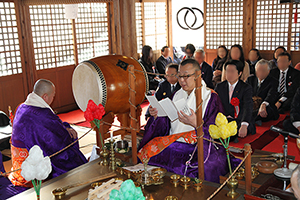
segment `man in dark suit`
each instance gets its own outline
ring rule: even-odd
[[[200,65],[201,72],[202,74],[202,78],[205,82],[208,88],[214,89],[214,86],[212,80],[213,76],[213,72],[212,68],[209,64],[204,61],[205,56],[205,52],[201,49],[197,49],[194,54],[194,58]]]
[[[294,97],[291,106],[290,117],[291,118],[284,121],[283,126],[284,130],[295,133],[295,134],[299,134],[300,132],[300,88],[298,88],[296,93]]]
[[[236,135],[231,137],[231,141],[238,142],[237,136],[242,137],[246,137],[248,133],[255,134],[256,132],[254,121],[252,117],[253,106],[252,95],[252,90],[251,86],[244,82],[239,79],[241,75],[243,70],[243,65],[240,61],[236,60],[230,60],[225,63],[224,67],[225,71],[226,80],[218,84],[217,85],[215,90],[218,94],[222,102],[225,111],[224,114],[227,117],[228,121],[233,121],[233,120],[237,122],[238,129]]]
[[[165,74],[166,66],[171,63],[172,63],[172,58],[168,55],[170,55],[170,48],[168,46],[164,46],[161,50],[161,54],[162,54],[158,59],[156,62],[156,67],[159,73],[161,74]]]
[[[270,71],[270,75],[276,79],[279,85],[277,91],[279,96],[278,97],[276,104],[275,104],[280,114],[282,114],[286,111],[290,111],[290,106],[297,89],[300,85],[300,71],[297,70],[290,66],[291,62],[291,57],[289,53],[285,52],[284,52],[280,54],[279,53],[277,60],[278,67]]]
[[[248,84],[252,86],[254,106],[253,114],[256,124],[261,125],[263,121],[277,120],[279,118],[279,114],[275,105],[277,99],[277,95],[278,81],[269,75],[270,71],[269,61],[262,59],[256,63],[255,68],[255,72],[256,76],[250,76],[247,81]]]
[[[161,82],[160,83],[156,92],[155,95],[158,101],[162,100],[162,99],[170,97],[180,89],[182,88],[178,82],[178,78],[177,80],[176,76],[178,72],[178,64],[174,64],[174,63],[166,66],[165,75],[166,80],[165,80]],[[148,109],[145,115],[146,119],[149,117],[150,117],[149,109]]]

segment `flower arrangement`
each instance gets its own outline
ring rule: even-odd
[[[37,197],[38,200],[40,199],[40,192],[42,180],[46,179],[48,177],[52,170],[51,162],[49,157],[48,156],[44,157],[43,152],[38,145],[34,145],[29,151],[29,155],[26,159],[22,164],[21,169],[22,169],[21,174],[25,179],[27,181],[32,181]]]
[[[228,122],[227,118],[221,113],[218,113],[216,118],[215,121],[215,125],[211,125],[209,126],[209,130],[210,136],[214,139],[219,139],[222,144],[226,150],[227,157],[229,168],[230,174],[232,174],[232,172],[229,154],[229,149],[228,151],[229,145],[230,137],[237,134],[237,125],[235,121],[233,121],[229,123]]]
[[[122,183],[122,184],[119,190],[119,191],[115,189],[112,190],[109,196],[110,198],[108,199],[113,200],[133,200],[131,199],[140,200],[145,200],[145,198],[140,187],[136,187],[134,183],[131,179],[129,179]]]
[[[84,116],[87,121],[92,122],[96,125],[99,130],[100,127],[100,121],[105,113],[105,110],[102,104],[99,104],[98,107],[94,101],[90,99],[88,102],[86,111],[84,112]],[[104,146],[101,133],[99,133],[102,146],[102,149]]]

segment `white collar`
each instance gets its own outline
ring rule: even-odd
[[[235,87],[239,81],[238,79],[234,84],[231,85],[229,81],[227,81],[228,83],[229,88],[231,86],[233,86],[234,89]]]
[[[38,107],[42,108],[46,108],[50,109],[54,114],[54,112],[50,106],[38,95],[33,92],[31,93],[27,96],[26,102],[25,100],[24,104],[26,105]]]
[[[286,72],[284,73],[286,74],[289,68],[289,67],[284,71],[280,70],[281,74],[282,72]]]

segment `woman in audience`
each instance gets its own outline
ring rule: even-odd
[[[151,47],[147,45],[144,45],[142,49],[142,56],[139,61],[145,68],[146,71],[152,73],[158,73],[156,68],[153,63],[153,52]],[[150,93],[154,93],[158,86],[160,80],[156,75],[148,74],[149,84],[149,90],[152,92]]]
[[[192,44],[187,44],[185,48],[185,54],[186,54],[183,58],[182,60],[184,60],[188,58],[193,58],[194,53],[196,49],[194,45]]]
[[[278,55],[284,52],[286,52],[286,51],[285,47],[281,46],[278,46],[275,50],[273,54],[273,60],[270,61],[271,70],[272,69],[279,67],[277,65],[277,61]]]
[[[214,88],[217,84],[217,83],[221,82],[222,69],[224,64],[226,61],[228,55],[228,51],[226,47],[223,45],[222,45],[218,47],[217,52],[217,57],[213,60],[212,67],[214,72],[213,73],[213,80]]]
[[[250,50],[248,56],[249,61],[248,59],[247,62],[249,65],[250,71],[250,75],[254,75],[255,77],[255,66],[258,61],[262,59],[262,58],[258,49],[257,49],[254,48]]]
[[[242,62],[243,68],[242,73],[240,79],[245,82],[249,76],[250,75],[250,71],[248,63],[245,60],[242,46],[238,44],[236,44],[231,47],[231,48],[228,55],[227,61],[230,60],[238,60]],[[226,79],[224,67],[223,65],[222,76],[222,81],[225,81]]]
[[[237,134],[230,139],[233,141],[238,143],[238,136],[243,138],[247,136],[247,134],[255,134],[256,132],[254,121],[252,117],[253,106],[252,93],[252,87],[240,79],[243,72],[244,67],[242,62],[238,60],[228,60],[224,65],[223,71],[226,78],[226,80],[218,84],[217,85],[215,90],[218,94],[221,100],[224,110],[224,115],[227,117],[228,121],[236,121],[238,130]]]

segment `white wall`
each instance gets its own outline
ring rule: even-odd
[[[201,28],[197,30],[185,30],[181,28],[178,24],[176,19],[177,13],[182,7],[194,7],[199,8],[203,13],[204,1],[202,0],[172,0],[172,20],[173,32],[172,30],[173,36],[173,46],[176,47],[183,47],[187,45],[185,44],[191,43],[195,45],[193,46],[199,47],[203,47],[204,45],[204,27]],[[182,26],[185,26],[184,20],[184,16],[186,12],[186,10],[182,10],[178,16],[180,22],[181,22]],[[198,18],[198,22],[193,26],[196,27],[203,23],[203,19],[201,15],[198,11],[195,11],[195,13]],[[187,22],[188,22],[190,26],[194,21],[194,17],[192,13],[187,14]]]

